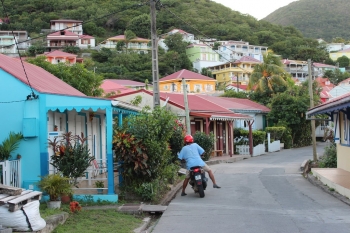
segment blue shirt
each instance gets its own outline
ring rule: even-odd
[[[201,155],[204,153],[204,149],[201,147],[196,143],[192,143],[192,144],[184,146],[180,152],[178,156],[178,157],[181,161],[183,158],[186,162],[186,166],[188,170],[192,167],[197,166],[205,166],[205,162],[201,159]]]

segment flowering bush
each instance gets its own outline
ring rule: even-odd
[[[75,201],[71,202],[70,203],[70,210],[72,213],[76,213],[80,211],[81,211],[82,207],[80,206],[79,202]]]
[[[82,132],[81,136],[77,135],[73,135],[69,132],[63,135],[63,139],[59,140],[55,137],[54,141],[49,140],[49,145],[53,150],[54,153],[51,157],[50,163],[64,176],[73,179],[73,182],[76,183],[77,178],[83,176],[84,172],[89,166],[94,157],[90,155],[90,152],[86,143],[85,143],[87,139]]]

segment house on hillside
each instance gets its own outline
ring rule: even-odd
[[[48,138],[59,137],[65,133],[70,132],[74,135],[84,134],[87,138],[88,147],[98,164],[105,167],[107,171],[108,194],[99,198],[107,200],[110,196],[115,202],[113,164],[112,139],[113,117],[117,116],[121,126],[123,118],[130,114],[137,114],[138,108],[118,101],[89,97],[69,85],[40,67],[24,62],[24,70],[20,60],[8,57],[0,54],[0,77],[2,85],[0,85],[0,102],[2,113],[0,119],[0,142],[9,136],[10,132],[21,132],[24,137],[15,153],[21,155],[21,160],[0,161],[1,170],[5,175],[11,173],[11,178],[3,180],[8,185],[30,189],[35,187],[39,177],[53,172],[53,168],[50,164],[50,156],[54,153],[48,146]],[[11,170],[6,170],[5,163],[23,164]]]
[[[46,57],[46,60],[52,64],[64,63],[72,65],[76,63],[77,63],[77,55],[69,53],[64,52],[59,50],[55,50],[51,52],[46,52],[42,55]]]
[[[219,83],[224,83],[227,85],[233,83],[247,85],[249,82],[249,78],[254,69],[255,65],[260,64],[262,63],[258,60],[248,56],[243,56],[238,60],[234,62],[229,62],[224,64],[211,67],[209,67],[214,77],[217,81]]]
[[[58,31],[50,34],[46,36],[47,42],[47,48],[50,50],[54,50],[61,49],[65,47],[70,46],[78,47],[84,49],[91,47],[91,48],[95,47],[95,38],[91,36],[85,35],[80,35],[75,33],[68,30],[61,30],[63,31]]]
[[[325,184],[330,188],[334,188],[337,192],[349,198],[350,198],[350,191],[349,187],[343,187],[338,183],[342,180],[344,181],[349,180],[350,176],[350,126],[350,92],[315,107],[311,109],[307,112],[307,118],[316,118],[314,117],[321,114],[325,114],[329,116],[334,124],[334,139],[336,144],[337,156],[337,168],[313,168],[312,171],[314,176],[316,176]]]
[[[28,32],[26,31],[0,31],[0,53],[5,54],[9,56],[18,57],[18,52],[24,53],[30,46],[31,45],[29,41]],[[17,42],[18,50],[17,52],[16,41]]]
[[[182,35],[183,41],[190,43],[194,42],[195,40],[194,34],[189,33],[181,29],[173,29],[167,33],[163,34],[158,37],[160,37],[158,41],[158,46],[162,48],[166,51],[168,50],[168,48],[164,41],[166,37],[171,35],[178,34]]]
[[[321,88],[320,97],[322,103],[327,102],[331,96],[330,93],[330,91],[336,86],[330,82],[328,78],[325,78],[319,77],[315,79],[314,82],[317,82],[319,87]]]
[[[268,48],[268,47],[264,46],[250,45],[249,42],[241,41],[218,41],[221,45],[218,47],[218,51],[221,56],[221,61],[225,62],[238,60],[245,56],[249,56],[261,62],[263,62],[263,54],[267,52]]]
[[[151,49],[151,43],[150,45],[151,40],[137,37],[132,39],[131,39],[126,48],[128,50],[136,52],[140,54],[147,54]],[[126,42],[125,35],[119,35],[107,39],[104,41],[100,43],[98,47],[101,48],[116,49],[117,47],[118,42]]]
[[[183,93],[182,77],[186,80],[186,84],[188,92],[193,93],[214,93],[216,89],[216,80],[212,78],[203,75],[187,70],[183,69],[172,74],[159,79],[159,90],[162,92]]]
[[[50,20],[50,29],[42,29],[42,33],[48,33],[47,40],[47,46],[50,51],[55,49],[59,49],[63,48],[67,46],[74,46],[78,47],[82,49],[93,48],[96,46],[94,37],[89,35],[84,35],[83,30],[83,26],[82,28],[83,21],[78,20],[62,19],[57,20]]]
[[[201,72],[203,68],[205,68],[222,64],[225,62],[220,61],[220,57],[218,53],[212,49],[209,45],[205,44],[194,44],[194,43],[187,46],[186,50],[186,54],[191,62],[193,63],[193,68],[195,68],[198,72],[199,73]]]
[[[245,114],[235,113],[221,106],[206,99],[199,95],[192,94],[188,94],[188,102],[190,119],[191,135],[198,131],[207,133],[211,132],[215,135],[216,141],[214,148],[216,150],[222,150],[224,154],[230,155],[234,154],[233,147],[234,149],[233,132],[234,122],[239,120],[246,121],[248,127],[252,132],[253,117]],[[185,123],[185,113],[184,98],[183,94],[177,93],[168,93],[162,92],[160,95],[160,105],[165,107],[170,111],[176,114],[183,123]],[[111,98],[129,103],[134,100],[136,96],[140,96],[142,100],[139,106],[142,107],[148,106],[153,107],[153,93],[143,89],[123,94]]]
[[[334,61],[335,61],[339,58],[343,56],[345,56],[349,58],[350,60],[350,48],[347,48],[336,52],[330,53],[330,58]]]

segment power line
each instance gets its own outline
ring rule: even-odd
[[[12,34],[14,39],[17,51],[18,54],[21,62],[22,67],[24,72],[29,86],[31,90],[31,95],[29,95],[28,94],[27,99],[30,99],[32,97],[36,99],[38,98],[37,94],[36,96],[31,85],[25,68],[24,65],[22,58],[20,54],[18,44],[16,38],[14,34],[14,32],[12,29]],[[7,19],[9,19],[9,17],[5,8],[4,4],[4,0],[1,0],[2,5],[4,13]],[[10,24],[10,21],[8,21],[8,24]]]
[[[39,39],[47,36],[48,35],[53,33],[62,31],[79,26],[90,22],[96,21],[103,18],[116,14],[120,13],[127,10],[131,9],[135,7],[141,7],[145,5],[146,1],[140,3],[138,3],[124,9],[119,11],[117,11],[104,15],[103,16],[88,20],[74,26],[66,27],[66,28],[55,31],[51,31],[50,33],[43,34],[43,35],[32,38],[19,42],[18,44],[29,42],[33,40]],[[13,45],[9,45],[5,46],[3,46],[0,48],[5,48],[10,47]],[[1,0],[3,5],[3,6],[5,12],[5,10],[3,2],[5,0]],[[5,17],[9,18],[8,16]]]

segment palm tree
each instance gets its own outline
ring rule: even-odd
[[[130,30],[125,30],[124,33],[125,41],[124,39],[126,50],[126,54],[128,51],[128,46],[131,41],[132,40],[136,38],[137,37],[135,33]]]
[[[286,85],[286,81],[287,75],[285,71],[281,62],[280,58],[274,54],[269,52],[263,56],[263,63],[255,66],[253,71],[250,77],[248,87],[251,90],[254,86],[256,91],[260,91],[262,92],[268,90],[273,92],[273,85]]]

